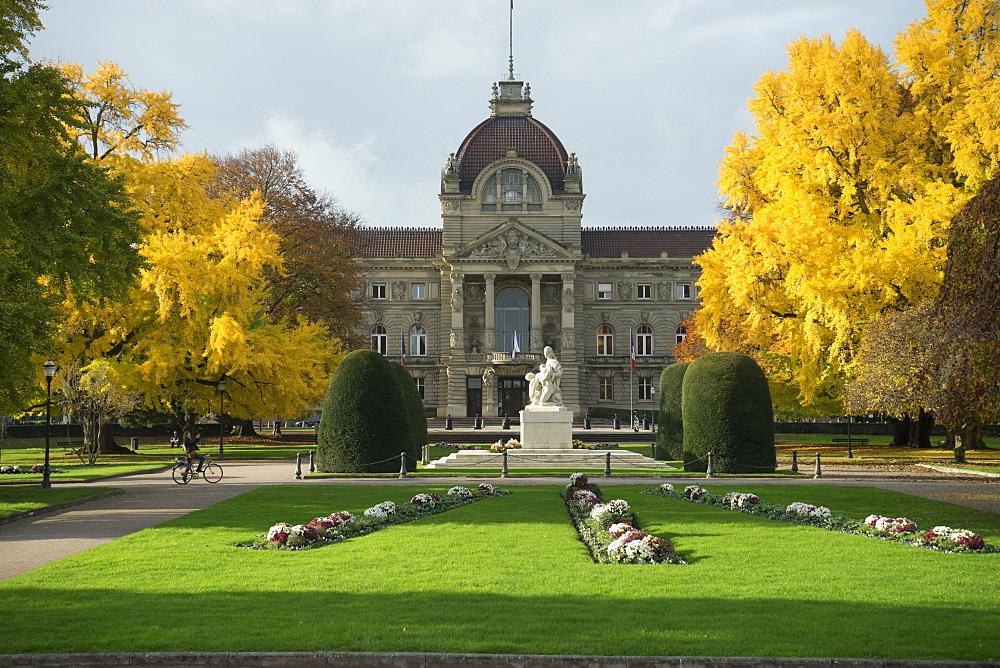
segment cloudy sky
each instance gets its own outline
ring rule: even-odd
[[[31,43],[32,58],[81,62],[90,71],[98,61],[117,61],[139,87],[171,90],[189,127],[184,136],[185,150],[221,154],[268,143],[296,151],[310,181],[375,226],[440,226],[439,171],[446,157],[487,114],[491,83],[507,75],[509,0],[48,0],[51,8],[41,16],[46,27]],[[745,103],[755,80],[765,71],[785,68],[785,46],[796,37],[829,33],[838,41],[851,26],[890,52],[897,32],[924,14],[923,0],[633,0],[617,3],[593,0],[516,0],[514,16],[515,72],[531,85],[535,117],[549,126],[579,159],[584,172],[585,226],[711,225],[717,217],[716,164],[735,130],[752,130]]]

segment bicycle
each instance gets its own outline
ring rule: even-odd
[[[186,484],[193,478],[202,477],[207,483],[217,483],[223,478],[223,470],[221,466],[213,462],[206,456],[202,468],[201,473],[192,467],[192,461],[186,457],[179,457],[175,459],[175,464],[172,468],[172,479],[178,484]]]

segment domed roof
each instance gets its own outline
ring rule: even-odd
[[[556,135],[542,123],[527,115],[497,115],[488,118],[471,131],[462,143],[456,155],[459,164],[460,192],[470,192],[474,181],[483,168],[493,162],[506,156],[508,149],[516,149],[518,157],[530,161],[543,170],[550,182],[554,192],[564,191],[564,180],[568,153]]]

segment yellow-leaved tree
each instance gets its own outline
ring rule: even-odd
[[[850,31],[839,45],[828,36],[798,39],[788,47],[788,69],[761,76],[749,104],[756,123],[755,134],[737,133],[720,166],[720,191],[730,212],[712,248],[700,258],[702,308],[698,314],[698,330],[713,349],[748,350],[766,360],[772,382],[789,387],[798,404],[832,410],[840,403],[864,328],[871,322],[934,298],[940,283],[949,219],[997,166],[999,138],[983,111],[1000,101],[988,71],[1000,54],[995,47],[996,2],[930,0],[927,19],[913,24],[897,41],[899,68],[857,31]]]
[[[239,418],[297,415],[304,406],[318,404],[339,355],[339,344],[322,324],[271,315],[268,278],[282,271],[283,261],[278,234],[263,221],[263,202],[256,194],[244,197],[216,192],[216,165],[207,155],[162,156],[176,146],[183,123],[166,93],[153,94],[134,87],[115,64],[103,64],[93,76],[85,76],[74,66],[64,67],[76,83],[77,94],[94,104],[80,136],[94,159],[123,175],[146,235],[138,250],[145,261],[138,283],[125,300],[69,309],[63,325],[64,348],[60,362],[85,372],[96,363],[124,387],[141,394],[146,408],[172,414],[179,429],[190,429],[196,419],[219,410],[218,382],[226,378],[225,413]],[[100,449],[111,451],[117,446],[109,440]]]

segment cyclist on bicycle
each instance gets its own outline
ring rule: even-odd
[[[201,434],[199,433],[192,439],[189,432],[185,432],[184,437],[184,445],[187,456],[189,460],[189,467],[194,459],[198,459],[198,465],[196,471],[200,473],[204,464],[206,457],[198,452],[199,449],[197,445],[201,438]]]

